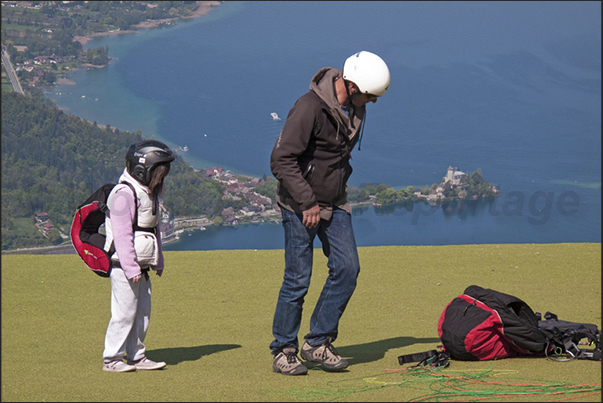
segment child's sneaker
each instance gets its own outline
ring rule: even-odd
[[[307,374],[307,369],[301,362],[297,357],[296,348],[292,347],[286,347],[280,352],[276,355],[273,361],[273,372],[280,373],[287,375],[303,375]]]
[[[130,365],[120,360],[114,360],[116,361],[107,362],[109,363],[105,362],[104,361],[102,369],[105,371],[112,372],[128,372],[135,371],[136,369],[135,365]]]
[[[305,342],[301,350],[300,355],[304,360],[319,363],[327,370],[341,370],[347,368],[349,364],[346,360],[339,355],[331,343],[331,339],[329,337],[326,342],[322,345],[314,347]]]

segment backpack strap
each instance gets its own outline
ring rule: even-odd
[[[155,227],[151,228],[141,227],[138,224],[138,209],[137,202],[138,200],[135,188],[128,182],[125,181],[121,182],[129,186],[133,193],[135,198],[135,214],[133,228],[134,231],[142,231],[157,234],[157,228]],[[153,206],[154,216],[157,208],[157,200],[156,196],[153,200]]]
[[[399,364],[402,365],[407,363],[418,362],[422,361],[429,358],[433,357],[437,354],[437,350],[430,350],[424,352],[405,355],[402,355],[398,357]]]
[[[128,183],[130,182],[123,181],[122,184],[126,184],[132,191],[134,198],[135,211],[133,225],[133,231],[140,230],[138,229],[146,230],[141,228],[138,225],[138,200],[136,191],[132,184]],[[115,248],[114,241],[112,241],[108,252],[109,256],[111,256],[116,252]],[[105,206],[104,206],[104,211],[105,211],[109,208]]]
[[[139,229],[138,222],[138,200],[136,191],[133,185],[127,181],[123,181],[119,183],[121,183],[125,184],[132,190],[134,197],[135,212],[133,224],[133,230],[135,231]]]
[[[404,355],[398,357],[399,364],[402,365],[408,363],[417,362],[419,363],[409,368],[413,368],[423,366],[431,366],[432,368],[445,367],[449,366],[449,362],[450,354],[444,351],[430,350],[424,352],[412,354]]]

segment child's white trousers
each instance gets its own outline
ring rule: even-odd
[[[111,318],[108,325],[105,340],[105,346],[103,357],[105,363],[116,360],[122,360],[126,354],[128,361],[137,361],[145,357],[146,348],[143,343],[148,330],[151,308],[151,282],[147,275],[143,274],[137,283],[127,279],[123,270],[119,267],[113,267],[110,275],[111,287]]]

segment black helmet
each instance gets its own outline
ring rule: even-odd
[[[143,185],[147,186],[150,182],[152,169],[159,164],[164,163],[169,163],[175,160],[175,156],[172,150],[162,142],[154,140],[144,140],[130,146],[126,155],[126,169],[130,175]]]

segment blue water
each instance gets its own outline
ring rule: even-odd
[[[502,195],[494,202],[482,201],[435,210],[425,206],[356,209],[353,218],[358,246],[506,243],[601,242],[601,6],[600,2],[370,2],[225,2],[205,16],[170,28],[145,30],[135,34],[104,37],[87,43],[86,48],[108,45],[113,60],[108,68],[76,71],[69,76],[77,85],[60,85],[45,93],[70,113],[98,123],[159,138],[175,148],[189,146],[184,158],[197,168],[217,166],[255,176],[270,175],[269,154],[291,106],[308,89],[310,77],[322,66],[341,67],[346,57],[362,49],[379,54],[389,65],[393,81],[387,94],[368,107],[366,128],[361,149],[353,152],[351,184],[384,183],[393,186],[422,186],[440,182],[450,164],[468,173],[480,168],[486,180],[501,187]],[[166,250],[228,249],[282,249],[282,228],[278,223],[200,230],[174,244],[166,245]],[[281,117],[280,121],[270,118],[273,111]]]

